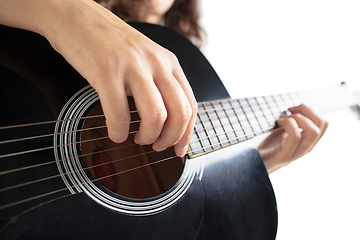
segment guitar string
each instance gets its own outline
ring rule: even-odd
[[[105,124],[104,126],[100,127],[70,131],[61,133],[49,134],[27,137],[15,139],[0,141],[0,145],[3,144],[21,141],[53,136],[68,133],[72,133],[82,131],[90,130],[98,128],[106,128]],[[51,121],[35,123],[26,124],[10,126],[0,127],[0,130],[13,128],[20,127],[37,125],[67,121],[80,120],[92,118],[104,117],[104,115],[96,115],[94,116],[90,116],[79,118],[66,119],[55,121]],[[253,111],[251,108],[253,106],[249,103],[247,103],[248,106],[241,108],[250,108],[250,111],[247,112],[243,109],[243,113],[247,114],[252,113],[255,115],[260,112],[266,117],[265,112],[261,107],[261,105],[266,105],[266,111],[270,110],[270,112],[274,112],[274,109],[278,110],[279,108],[278,106],[272,107],[268,104],[264,97],[257,97],[256,99],[260,98],[264,98],[265,101],[260,103],[256,103],[256,106],[261,108]],[[225,103],[230,103],[237,102],[241,100],[247,100],[247,98],[242,99],[227,99],[214,101],[204,102],[199,103],[199,105],[209,103],[219,102],[220,104]],[[227,111],[234,111],[237,109],[231,108],[227,108],[221,105],[221,108],[214,108],[207,110],[198,111],[198,113],[205,113],[211,111],[215,112],[220,110]],[[287,104],[284,98],[281,105],[286,108],[295,105],[293,104]],[[141,122],[141,119],[136,121],[131,121],[130,124],[133,123]],[[135,109],[134,111],[130,111],[130,113],[138,113]],[[280,96],[281,98],[281,95],[272,95],[268,97]],[[300,100],[295,100],[295,102],[300,102]],[[221,112],[221,117],[223,117],[223,112]],[[276,101],[273,102],[276,103]]]
[[[61,134],[78,132],[81,131],[90,130],[98,128],[106,128],[105,124],[104,126],[100,127],[85,129],[70,131],[61,133],[49,134],[27,137],[9,140],[0,141],[0,145],[3,144],[21,141],[27,140],[31,140],[44,137],[48,137]],[[89,116],[80,118],[65,119],[56,121],[51,121],[35,123],[26,124],[10,126],[0,127],[0,130],[5,129],[28,126],[38,125],[52,123],[68,121],[79,120],[93,118],[104,117],[104,115],[97,115],[93,116]],[[256,107],[260,107],[260,109],[254,110],[250,109],[250,110],[247,114],[252,113],[255,115],[260,112],[264,114],[265,111],[260,106],[266,105],[266,111],[270,110],[270,112],[274,112],[274,109],[278,110],[279,108],[278,106],[272,108],[266,101],[265,97],[258,97],[255,99],[264,98],[265,101],[256,104],[255,103]],[[219,102],[220,104],[225,102],[228,103],[229,101],[236,102],[242,100],[247,100],[248,98],[242,99],[228,99],[213,101],[199,103],[199,105],[206,103],[210,103]],[[276,96],[282,98],[280,106],[284,106],[284,108],[290,107],[295,105],[293,103],[288,105],[288,101],[282,97],[283,93],[282,95],[271,95],[267,97],[272,97]],[[217,108],[210,109],[210,111],[215,111],[222,110],[226,111],[230,110],[236,110],[232,108],[226,108],[222,106],[221,109]],[[291,96],[289,96],[291,101],[296,102],[301,102],[299,96],[294,101]],[[202,110],[197,113],[204,113],[209,112],[209,110]],[[248,103],[245,108],[250,108],[254,106]],[[133,121],[129,123],[141,122],[141,120],[137,121]],[[129,113],[136,113],[137,111],[135,110]],[[273,101],[277,106],[276,102],[280,101]],[[245,115],[247,111],[243,111]],[[223,118],[223,113],[221,115]]]
[[[223,114],[221,115],[227,115],[227,114],[226,110],[230,110],[230,109],[226,109],[221,103],[226,101],[225,100],[219,101],[222,106],[221,109],[222,110],[224,111],[220,112]],[[207,112],[216,113],[217,108],[213,106],[213,109],[202,111],[203,112]],[[233,129],[233,131],[230,133],[234,133],[236,136],[236,131],[234,130],[238,130],[240,129],[234,129],[230,121],[226,121],[230,124]],[[215,135],[207,137],[207,139],[210,139],[212,137],[219,136],[220,134],[215,134]],[[234,108],[232,107],[231,111],[232,110],[233,110],[235,114],[234,117],[236,117],[236,113]],[[226,132],[222,133],[221,132],[221,135],[225,134],[226,136]],[[220,125],[224,127],[224,124],[220,123]],[[247,128],[241,128],[240,130],[244,130]],[[93,129],[99,128],[101,127],[96,127],[94,128],[90,128]],[[264,111],[262,109],[258,109],[262,112]],[[252,133],[252,137],[253,136],[257,134]],[[195,141],[200,141],[200,139],[196,139]],[[256,105],[260,107],[260,104],[259,103]],[[227,136],[228,140],[225,140],[231,142]],[[251,104],[249,104],[249,107],[251,107]],[[248,136],[244,136],[247,138],[248,138]],[[271,109],[269,106],[269,110]],[[229,100],[226,102],[231,101]],[[229,102],[230,104],[231,106],[231,103]],[[243,134],[242,134],[243,136],[245,135]],[[239,137],[236,138],[239,139]],[[228,115],[227,117],[229,118]],[[85,130],[87,129],[82,129]],[[127,146],[122,146],[125,147]],[[252,112],[254,112],[253,110]],[[74,132],[73,130],[72,132]],[[98,140],[97,138],[96,140]],[[213,147],[214,149],[214,146]]]
[[[81,132],[91,130],[106,128],[106,124],[101,126],[85,128],[77,130],[70,131],[58,133],[46,134],[33,136],[20,138],[8,140],[0,141],[0,145],[3,144],[5,144],[17,142],[29,140],[33,140],[46,137],[51,137],[63,134]],[[219,117],[227,117],[227,119],[229,119],[231,118],[227,116],[225,111],[230,111],[234,109],[229,109],[223,108],[224,112],[221,112],[221,114],[219,114]],[[203,111],[203,112],[207,112],[214,113],[220,109],[210,109],[214,111],[212,112],[210,112],[210,110]],[[140,120],[134,120],[136,121],[131,121],[130,124],[136,123],[140,123],[142,121]],[[236,116],[236,112],[232,115]],[[254,111],[251,113],[255,113]]]
[[[41,163],[23,167],[0,172],[0,175],[3,175],[16,172],[18,171],[27,170],[32,168],[39,167],[55,163],[57,161],[51,161],[49,162]],[[235,133],[236,130],[243,130],[243,132],[240,137],[244,137],[247,139],[256,135],[256,133],[251,130],[253,132],[249,133],[244,133],[248,131],[244,131],[251,128],[249,125],[249,127],[245,127],[240,129],[233,129],[232,133]],[[192,144],[201,140],[208,140],[215,137],[220,137],[220,135],[225,134],[225,132],[223,133],[217,134],[213,134],[209,136],[194,139],[188,144]],[[125,148],[133,146],[138,144],[133,143],[135,144],[131,144],[114,148],[109,149],[109,151]],[[77,157],[82,157],[91,155],[96,154],[103,151],[101,151],[93,153],[80,155]],[[59,162],[64,161],[71,159],[72,158],[68,158],[64,159],[60,159]],[[81,142],[76,142],[74,143],[70,143],[66,145],[72,145],[80,143]],[[133,134],[137,132],[138,131],[134,131],[130,133]],[[101,139],[103,138],[97,138],[97,140]],[[267,131],[271,130],[270,127]],[[229,141],[233,140],[235,139],[229,139],[231,140]]]
[[[40,135],[28,137],[14,139],[8,140],[0,141],[0,145],[3,144],[9,143],[22,141],[27,140],[31,140],[39,138],[47,137],[51,137],[51,136],[69,133],[73,133],[82,131],[95,129],[98,128],[104,128],[107,126],[106,125],[98,127],[86,129],[82,129],[71,131],[61,133],[49,134]],[[95,116],[90,116],[81,118],[65,119],[57,122],[71,121],[76,120],[81,120],[85,119],[92,118],[104,117],[104,115],[97,115]],[[49,122],[35,123],[34,125],[46,124],[47,123],[53,123],[57,121],[51,121]],[[136,121],[131,121],[130,124],[135,123],[141,122],[141,120],[134,120]],[[10,126],[5,126],[7,127],[3,127],[3,129],[8,129],[12,127]],[[25,125],[23,125],[15,125],[14,128],[18,127],[19,126],[21,127]],[[197,113],[202,113],[207,111],[200,111]],[[137,111],[135,110],[131,112],[134,113]],[[25,126],[33,126],[30,124],[28,125]],[[2,129],[0,126],[0,130]]]
[[[31,153],[39,151],[52,149],[58,147],[62,147],[70,144],[62,144],[64,145],[51,146],[42,148],[34,149],[18,152],[0,155],[0,159],[3,158],[14,156],[16,156],[24,154]],[[55,135],[59,135],[69,133],[78,132],[82,131],[82,129],[78,129],[80,130],[76,130],[62,133],[53,134],[53,136]],[[225,108],[221,108],[219,109],[223,111],[220,117],[224,117],[224,114],[226,118],[226,116],[225,111],[227,110]],[[86,140],[87,141],[82,141],[73,143],[73,144],[87,142],[92,140]],[[215,110],[217,109],[211,109],[211,112],[209,113],[215,113]],[[249,112],[245,113],[247,112],[244,110],[242,110],[243,114],[249,114]],[[129,135],[132,134],[136,133],[136,131],[132,132],[129,132]],[[210,120],[212,118],[208,116],[206,120]],[[131,122],[132,123],[136,123],[140,121],[140,120]],[[227,109],[229,111],[234,111],[234,109]],[[210,110],[207,110],[202,112],[208,112],[208,114]],[[238,113],[234,112],[234,116],[238,115],[236,114]],[[104,139],[109,137],[103,137],[100,139]],[[93,140],[101,140],[98,138],[94,139]],[[16,140],[12,140],[10,141],[16,142]],[[245,130],[245,128],[241,129],[239,130]],[[250,119],[253,120],[255,119]],[[83,129],[86,130],[88,129]],[[41,137],[43,136],[38,136]]]
[[[8,140],[0,141],[0,145],[3,144],[5,144],[17,142],[29,140],[33,140],[41,138],[57,136],[58,135],[72,133],[81,132],[91,130],[106,128],[106,125],[104,125],[102,126],[94,127],[81,129],[79,130],[70,131],[59,133],[46,134],[33,136],[29,137],[25,137],[21,138]],[[133,123],[132,121],[131,123]],[[140,120],[139,121],[140,123]]]
[[[136,168],[130,169],[117,173],[113,174],[103,177],[84,182],[85,183],[77,184],[69,187],[73,188],[78,187],[78,186],[90,183],[110,177],[115,176],[119,174],[123,174],[127,172],[135,170],[148,166],[152,165],[169,160],[176,157],[177,156],[173,156],[173,157],[166,158],[158,161],[140,166]],[[42,194],[29,198],[28,198],[18,201],[3,205],[0,206],[0,210],[1,210],[23,203],[33,200],[43,197],[49,196],[49,195],[64,191],[69,189],[66,187],[61,189],[60,189],[49,192]]]
[[[114,176],[121,174],[122,174],[135,170],[152,165],[166,161],[171,160],[169,159],[177,158],[177,156],[173,156],[166,158],[150,163],[146,164],[133,168],[129,169],[116,173],[112,174],[99,178],[84,182],[80,184],[76,184],[72,186],[69,187],[73,188],[78,187],[82,185],[90,183]],[[38,195],[30,198],[24,199],[14,202],[0,206],[0,210],[6,209],[6,208],[10,207],[33,200],[53,194],[63,191],[68,190],[67,186],[64,188],[60,189],[50,192]],[[188,152],[188,153],[192,153],[196,151],[203,150],[203,148],[198,149],[194,150]],[[140,154],[138,155],[143,155],[155,152],[156,151],[151,151],[146,153]],[[77,170],[76,171],[72,171],[69,173],[74,173],[82,170]],[[114,161],[107,163],[101,165],[103,165],[112,163]],[[52,178],[59,177],[62,175],[58,175]],[[236,139],[238,138],[232,138],[234,139],[230,139],[230,141]],[[123,159],[117,159],[119,160],[115,160],[115,161],[119,161]],[[4,190],[0,189],[0,192]],[[28,185],[25,183],[24,182],[25,185],[22,186]],[[68,174],[68,173],[64,174],[64,175]],[[89,167],[92,168],[94,167]],[[49,179],[44,179],[47,180]]]
[[[69,172],[72,174],[78,172],[82,170],[86,170],[94,168],[112,163],[140,156],[145,155],[152,153],[156,153],[156,151],[151,151],[123,158],[122,158],[105,163],[100,164],[89,167],[83,168],[80,170],[73,171]],[[54,175],[52,176],[23,183],[0,189],[0,193],[1,192],[9,190],[27,185],[51,179],[56,177],[60,177],[61,176],[59,173],[58,175]],[[219,144],[223,144],[227,145],[224,147],[231,145],[250,139],[250,138],[256,136],[251,134],[249,138],[249,136],[244,136],[247,138],[243,140],[239,140],[239,137],[232,138],[225,141],[219,141],[218,145]],[[198,151],[206,151],[202,146],[201,148],[195,149],[187,152],[187,154],[192,153],[194,153]],[[100,152],[106,152],[118,149],[116,148],[112,148],[114,149],[109,149],[89,154],[85,154],[87,155],[91,155],[96,154]],[[221,148],[222,147],[216,148],[212,145],[213,149],[211,150],[216,150]],[[209,139],[209,137],[207,137],[206,138],[202,138],[202,140]],[[69,174],[69,173],[65,173],[64,176]],[[61,159],[63,160],[59,160],[59,161],[63,161],[66,159]],[[72,159],[74,158],[68,158],[68,160]],[[236,142],[232,143],[235,139]],[[173,158],[177,157],[178,156],[173,156]],[[268,129],[269,132],[272,129]],[[213,134],[211,137],[215,137]],[[55,161],[54,161],[50,163],[55,163]],[[225,133],[220,133],[223,134]],[[132,144],[135,145],[137,144]],[[125,147],[127,146],[122,146]],[[86,155],[81,155],[84,156]]]
[[[211,101],[199,102],[199,105],[205,103],[223,102],[232,101],[238,101],[243,100],[265,98],[267,97],[275,99],[274,97],[278,97],[282,98],[283,96],[287,96],[291,101],[300,103],[301,102],[312,102],[308,100],[314,100],[308,96],[309,91],[301,91],[303,92],[298,92],[278,94],[265,96],[261,96],[249,98],[231,99],[232,98]],[[92,118],[104,117],[104,115],[96,115],[90,116],[85,117],[68,119],[58,120],[39,122],[24,124],[6,126],[0,127],[0,131],[1,130],[13,128],[30,126],[37,125],[47,124],[60,122],[76,120],[81,120],[85,119]],[[339,95],[340,90],[343,90],[340,85],[335,87],[330,87],[329,89],[325,89],[313,90],[314,91],[323,91],[322,95],[326,95],[329,99],[331,97],[330,94]],[[294,104],[286,104],[287,101],[283,99],[281,105],[287,105],[291,106]],[[324,102],[322,97],[321,100],[317,100],[317,105],[321,105]],[[349,100],[350,104],[357,104],[353,103],[353,99],[350,97],[346,100]],[[334,91],[335,89],[338,92],[328,94],[330,89]],[[348,101],[344,101],[344,105],[348,105]],[[138,113],[134,110],[129,113]],[[323,94],[326,90],[327,94]],[[349,95],[348,93],[341,95]],[[313,96],[317,96],[317,94],[313,94]]]
[[[246,131],[252,127],[250,126],[246,126],[248,127],[242,127],[234,129],[234,128],[229,132],[230,134],[234,133],[235,135],[236,131],[243,132],[242,134],[238,134],[246,138],[248,138],[250,135],[251,134],[251,136],[256,135],[254,131],[251,128],[251,133],[248,134],[244,134],[244,133],[249,131]],[[0,172],[0,176],[1,175],[18,171],[23,170],[29,169],[35,167],[42,166],[54,163],[56,161],[51,161],[53,162],[48,162],[35,165],[27,166],[28,167],[23,167],[16,169]],[[190,144],[191,144],[200,140],[206,140],[203,138],[199,138],[191,141]],[[220,124],[220,127],[224,126],[231,126],[230,121],[228,121],[227,124]],[[219,134],[212,135],[205,138],[208,139],[209,139],[213,137],[219,136]],[[124,146],[122,146],[118,148],[123,148],[128,147],[134,145],[134,144],[130,145]],[[81,143],[81,142],[82,141],[68,144],[67,145],[70,145]],[[98,138],[94,140],[97,140],[106,138],[108,137],[103,137],[105,138]],[[132,134],[133,134],[137,132],[135,131],[133,132],[129,133]],[[59,161],[69,160],[67,159],[63,159]],[[217,124],[215,127],[219,127]],[[62,146],[66,146],[66,145],[62,145]],[[239,126],[241,126],[240,123]],[[225,133],[220,133],[223,134]]]
[[[25,199],[15,202],[7,204],[0,206],[0,210],[6,209],[6,208],[18,205],[19,204],[27,202],[33,200],[43,197],[49,196],[49,195],[53,194],[67,190],[68,190],[68,188],[65,188],[61,189],[50,192],[43,194],[38,195],[30,198]],[[121,174],[121,173],[117,173],[112,175],[103,177],[102,179],[113,176],[114,175]],[[159,162],[155,162],[146,165],[147,166],[158,163]],[[161,161],[165,161],[170,159],[164,159]],[[144,167],[146,166],[144,165],[144,166],[140,166],[139,168]],[[133,169],[129,169],[131,170],[126,170],[128,171],[135,170]],[[70,187],[72,188],[76,187],[74,186],[76,185],[72,186]],[[96,180],[92,180],[95,181],[97,181]],[[173,158],[175,157],[170,157]],[[121,172],[123,173],[125,172]],[[96,179],[98,180],[100,179]]]
[[[225,142],[221,141],[219,141],[214,145],[222,144],[226,142],[226,145],[230,145],[235,143],[230,143],[234,140],[236,140],[236,143],[241,142],[240,137],[244,137],[248,139],[257,135],[254,131],[249,134],[242,134],[241,136],[237,136],[234,134],[237,137],[234,138],[225,140]],[[19,168],[6,171],[0,172],[0,175],[2,175],[32,168],[48,165],[54,163],[55,163],[55,161],[51,161],[51,162],[42,163]],[[220,134],[213,134],[204,138],[203,137],[195,139],[195,140],[190,142],[190,144],[196,142],[203,140],[209,140],[210,138],[219,137],[225,134],[225,132],[221,132]],[[105,152],[132,146],[137,145],[135,144],[131,144],[129,145],[123,146],[106,150],[102,151],[94,152],[95,153],[81,155],[78,157],[81,157],[96,154],[100,152]],[[271,130],[271,128],[268,129],[261,132],[264,133]],[[66,159],[62,159],[58,161],[65,161],[70,159],[72,158],[68,158]],[[215,149],[215,145],[210,146],[214,149]],[[191,151],[194,152],[200,150],[200,149],[199,149]],[[233,133],[235,133],[235,129],[233,129]],[[201,148],[205,150],[206,147]]]
[[[39,122],[24,124],[5,126],[0,127],[0,130],[23,127],[38,125],[55,123],[67,121],[77,120],[81,120],[91,118],[104,117],[104,115],[96,115],[92,116],[89,116],[85,117],[68,119],[58,120]],[[305,96],[310,92],[308,91],[303,91],[299,92],[287,93],[292,100],[296,102],[309,102],[309,96]],[[199,105],[203,103],[219,102],[226,101],[234,101],[250,99],[250,98],[233,99],[229,98],[229,99],[216,100],[212,101],[199,102]],[[341,86],[337,86],[335,87],[330,87],[329,89],[325,89],[313,90],[314,91],[323,91],[323,92],[327,91],[331,89],[340,92],[341,88]],[[283,94],[279,94],[264,96],[252,97],[255,98],[276,97],[280,97],[286,95],[284,92]],[[135,113],[137,112],[135,109],[134,111],[130,111],[130,115],[131,113]],[[328,98],[332,97],[328,94],[325,94]],[[289,105],[283,100],[281,101],[286,104],[283,105]],[[330,93],[334,95],[338,95],[338,93]],[[319,106],[323,102],[318,101]],[[350,98],[349,96],[348,100],[352,100],[351,96]],[[344,104],[348,105],[348,102],[344,101],[346,102]],[[350,105],[351,104],[356,104],[351,101]],[[341,95],[349,95],[348,93],[344,94]],[[294,97],[296,93],[297,97]],[[290,95],[288,94],[292,94],[292,96]],[[314,94],[314,96],[316,95],[318,94]]]
[[[68,121],[81,120],[93,118],[106,117],[102,114],[100,115],[88,116],[84,117],[67,119],[56,120],[39,122],[24,124],[13,125],[5,126],[0,127],[0,130],[4,130],[7,129],[24,127],[40,125],[47,124],[58,123]],[[229,99],[231,98],[227,99],[217,100],[211,101],[199,102],[198,105],[209,103],[220,102],[236,101],[245,100],[249,98],[233,99]],[[131,113],[138,113],[138,111],[137,110],[133,110],[129,112]],[[268,97],[279,96],[281,95],[268,95],[270,96],[265,96]],[[207,111],[205,110],[203,111],[198,111],[198,113],[203,113]],[[265,98],[262,96],[260,97],[254,97],[257,98]]]
[[[0,127],[0,130],[4,130],[7,129],[24,127],[40,125],[48,124],[57,123],[68,121],[80,120],[84,120],[88,119],[93,118],[105,117],[106,116],[102,114],[100,115],[88,116],[84,117],[67,119],[57,120],[47,121],[39,122],[24,124],[12,125]],[[130,111],[130,115],[132,113],[138,113],[137,110],[134,110]],[[200,102],[199,104],[201,104]]]
[[[7,171],[0,172],[0,176],[3,175],[29,169],[33,168],[40,167],[56,163],[56,161],[50,161],[48,162],[47,162],[36,164],[18,168],[16,169],[7,170]],[[79,155],[78,157],[84,157],[94,155],[98,153],[106,152],[120,149],[137,145],[137,144],[134,143],[129,145],[112,148],[107,149],[90,153],[86,154]],[[58,162],[67,161],[73,158],[70,157],[69,158],[61,159]],[[44,160],[46,160],[45,158]]]
[[[0,173],[0,175],[21,170],[29,169],[29,168],[41,166],[46,165],[52,163],[54,163],[54,161],[52,162],[50,162],[36,165],[25,167],[18,169],[7,171]],[[236,129],[233,128],[233,131],[232,131],[236,137],[236,138],[224,140],[228,143],[225,144],[230,145],[235,143],[231,143],[232,140],[236,139],[237,142],[241,142],[240,141],[238,136],[236,136],[235,131]],[[208,139],[218,136],[225,134],[225,132],[221,132],[223,133],[212,135],[205,138]],[[243,135],[239,137],[245,137],[247,140],[249,137],[249,135],[245,134],[241,134]],[[206,140],[203,138],[197,138],[199,139],[195,139],[195,142],[202,140]],[[252,137],[256,135],[253,131],[251,134],[251,138]],[[124,146],[118,147],[121,148],[129,147],[129,145],[128,144],[128,146]],[[217,144],[215,145],[225,143],[220,141],[219,143],[215,143]],[[81,156],[96,154],[97,153],[93,153],[91,154],[87,154]],[[63,159],[59,161],[69,160],[67,159]],[[215,149],[215,146],[212,145],[212,148]],[[200,150],[200,149],[196,149],[198,150],[194,150],[193,152]],[[205,148],[203,147],[202,149],[205,150],[206,146]],[[110,151],[114,149],[112,149],[107,150]],[[219,124],[222,126],[223,126],[223,124]],[[100,151],[98,152],[102,152],[104,151]],[[96,167],[98,166],[94,166],[92,167]],[[245,128],[241,129],[244,130]],[[114,148],[117,149],[119,149],[118,148]],[[134,145],[136,144],[131,144]],[[271,130],[270,128],[269,130]],[[192,142],[194,142],[193,140]],[[81,157],[80,155],[79,157]],[[132,157],[134,157],[133,155]]]
[[[52,193],[45,193],[47,194],[40,195],[37,197],[32,198],[29,200],[33,200],[33,199],[45,196],[52,194]],[[14,204],[7,204],[9,205],[2,205],[0,209],[3,209],[5,206],[5,208],[11,205],[12,207]],[[68,189],[66,188],[64,189],[57,190],[53,193],[57,192],[58,192]],[[28,200],[23,200],[18,203],[22,203],[26,201],[30,201]],[[231,140],[236,139],[238,140],[238,137],[234,138]],[[201,149],[197,149],[202,151],[203,149],[204,148],[199,148]],[[158,163],[156,162],[152,163],[150,164],[153,164]],[[134,170],[132,169],[128,170],[126,171],[129,171]],[[194,151],[190,151],[193,152],[198,150],[192,150]],[[142,167],[147,166],[145,165],[143,166],[139,166]],[[231,141],[230,139],[226,141]],[[175,156],[171,158],[177,157]],[[115,174],[119,174],[121,173],[117,173]],[[72,188],[74,187],[76,186],[72,186]],[[166,159],[162,160],[163,161]],[[108,177],[110,176],[105,176]],[[97,180],[99,180],[98,178]],[[16,204],[15,202],[15,206]]]
[[[37,183],[43,181],[52,179],[58,177],[65,176],[71,174],[77,173],[81,171],[82,170],[87,170],[99,167],[105,165],[113,163],[118,162],[140,156],[145,155],[156,152],[154,151],[150,151],[144,153],[133,155],[131,156],[118,159],[104,163],[99,164],[88,167],[83,168],[80,170],[71,171],[70,173],[59,174],[35,180],[15,185],[0,189],[0,192],[7,191],[16,188],[25,186],[30,184]],[[94,153],[90,155],[97,154],[95,153]],[[74,158],[70,158],[68,159],[72,159]],[[104,151],[107,152],[109,151]]]
[[[4,174],[21,170],[29,169],[29,168],[41,166],[53,163],[55,162],[48,162],[46,163],[25,167],[18,169],[7,171],[0,173],[0,175],[3,174]],[[225,134],[226,135],[225,131],[224,133],[217,134],[210,136],[206,137],[206,139],[208,139]],[[233,128],[233,131],[229,132],[232,134],[237,135],[236,132],[235,130],[244,130],[247,128],[235,129]],[[197,138],[199,139],[195,139],[195,141],[191,141],[191,143],[203,140],[206,140],[203,138]],[[227,137],[228,139],[224,141],[229,142],[228,145],[233,144],[230,142],[234,139],[231,139],[230,141],[229,137]],[[241,134],[243,135],[239,137],[242,137],[249,138],[249,135],[245,134]],[[256,134],[254,131],[251,133],[251,137],[256,136]],[[213,114],[216,110],[216,108],[212,109],[211,110]],[[270,130],[272,129],[264,129],[266,130],[262,132],[266,132]],[[226,114],[226,110],[223,106],[224,113]],[[121,146],[123,147],[118,147],[120,148],[124,148],[129,146]],[[215,148],[214,144],[210,146],[213,148]],[[203,147],[203,151],[207,151],[204,149],[208,147]],[[67,160],[69,159],[63,159],[59,161],[62,161]],[[221,144],[221,142],[217,143],[215,145]],[[236,137],[237,140],[240,138],[237,136]],[[209,111],[202,111],[205,112],[209,112],[210,110]],[[229,122],[231,126],[231,122],[229,120]],[[223,126],[225,125],[221,124],[219,125]],[[113,149],[109,149],[110,152]],[[242,140],[238,141],[239,143]],[[97,153],[92,153],[92,154],[96,154]],[[90,155],[90,154],[86,154],[86,155]],[[81,154],[80,156],[78,157],[81,157]],[[82,155],[82,156],[86,156],[84,155]],[[117,149],[119,148],[114,148]]]

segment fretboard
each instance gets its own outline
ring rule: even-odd
[[[200,102],[198,105],[198,112],[195,127],[188,154],[191,158],[200,155],[231,145],[250,139],[274,129],[276,120],[281,116],[281,114],[289,108],[303,103],[312,108],[319,115],[338,110],[355,105],[359,103],[357,96],[349,92],[346,85],[340,85],[340,86],[322,89],[274,95],[237,99],[229,99],[206,102]]]

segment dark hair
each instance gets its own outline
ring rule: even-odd
[[[187,38],[199,47],[202,45],[202,36],[204,32],[199,24],[199,4],[197,0],[176,0],[172,6],[164,16],[164,26],[165,26],[181,34]],[[107,8],[115,14],[125,21],[141,21],[144,13],[144,6],[142,0],[94,0]]]

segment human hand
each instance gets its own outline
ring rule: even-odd
[[[78,24],[65,25],[64,31],[57,34],[54,38],[48,37],[56,50],[60,52],[67,60],[95,89],[98,93],[105,117],[110,139],[116,142],[121,142],[127,139],[129,131],[130,115],[128,107],[127,96],[133,96],[141,121],[139,129],[135,136],[135,142],[141,145],[153,144],[153,150],[161,151],[174,145],[176,155],[181,156],[185,154],[192,135],[197,109],[197,104],[189,84],[174,54],[158,45],[122,21],[100,5],[91,5],[91,8],[86,11],[85,16],[78,16],[76,20]]]
[[[290,108],[291,116],[283,116],[276,121],[280,128],[275,130],[259,145],[258,149],[268,173],[270,173],[286,165],[311,151],[327,129],[328,123],[324,120],[320,118],[308,107],[302,104],[296,107]]]
[[[128,94],[133,96],[141,121],[139,129],[135,136],[135,142],[142,145],[153,144],[153,150],[160,151],[174,145],[176,155],[181,156],[185,154],[193,132],[197,108],[197,104],[189,84],[174,54],[155,43],[131,27],[105,8],[91,0],[64,0],[60,1],[52,0],[43,1],[31,0],[24,1],[14,0],[1,3],[0,22],[10,26],[27,29],[41,34],[47,38],[50,43],[95,89],[98,93],[105,117],[110,139],[116,142],[122,142],[128,137],[130,121],[130,116],[127,99]]]

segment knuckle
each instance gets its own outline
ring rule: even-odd
[[[166,121],[167,117],[167,112],[165,108],[158,108],[153,111],[151,116],[148,120],[151,125],[163,124]]]
[[[306,109],[308,107],[304,104],[302,102],[299,106],[298,105],[299,109],[303,110],[301,109]]]
[[[109,120],[107,119],[106,121],[118,128],[121,128],[126,126],[129,125],[130,120],[130,116],[127,114],[117,114],[119,115],[115,115],[110,119]]]
[[[195,115],[197,114],[198,110],[198,103],[196,101],[192,101],[194,102],[191,102],[192,114]]]
[[[148,145],[152,144],[155,140],[154,140],[150,138],[142,137],[144,138],[139,138],[139,143],[142,145]]]
[[[302,114],[298,113],[294,113],[293,112],[292,117],[297,118],[301,118],[302,116]]]
[[[301,133],[297,131],[296,131],[294,135],[293,133],[292,139],[294,143],[297,143],[301,141],[302,137]]]
[[[147,54],[148,54],[149,58],[150,59],[155,63],[160,64],[164,66],[170,66],[176,62],[178,62],[176,55],[170,51],[164,48],[159,48],[161,49],[153,49],[149,50]]]
[[[107,119],[106,120],[106,125],[108,126],[108,130],[109,138],[113,141],[117,143],[118,143],[122,142],[126,140],[128,136],[128,129],[130,121],[130,117],[126,115],[121,115],[111,118],[111,120]]]
[[[181,116],[180,117],[182,121],[187,122],[190,120],[193,114],[192,108],[191,105],[187,104],[184,106],[183,107],[181,113],[180,111]]]
[[[195,104],[191,104],[189,103],[185,104],[181,107],[181,111],[177,111],[177,120],[182,123],[188,123],[191,119],[192,117],[196,115],[197,111],[197,104],[195,101]]]
[[[311,140],[317,139],[320,134],[321,134],[321,130],[318,128],[312,128],[312,129],[308,131],[309,138],[313,139]]]
[[[288,124],[292,125],[293,127],[297,126],[297,122],[296,121],[293,117],[288,117],[290,118],[285,118],[285,120],[284,121]]]
[[[170,60],[178,62],[178,59],[176,55],[172,52],[168,50],[166,52],[167,56]]]

